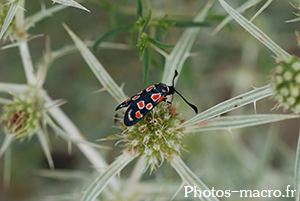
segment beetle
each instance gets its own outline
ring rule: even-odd
[[[178,74],[177,70],[175,70],[175,74],[172,81],[172,86],[169,86],[163,83],[159,83],[152,85],[136,94],[119,105],[117,106],[116,111],[122,108],[129,106],[126,111],[124,117],[124,124],[127,126],[132,126],[138,122],[148,113],[156,106],[162,101],[167,101],[167,97],[168,95],[172,95],[176,92],[195,112],[197,115],[198,111],[198,110],[196,106],[188,102],[174,87],[174,81]]]

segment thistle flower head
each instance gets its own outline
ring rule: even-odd
[[[297,114],[300,113],[300,60],[297,56],[292,56],[288,59],[284,59],[278,58],[277,61],[278,65],[275,69],[275,71],[272,77],[272,84],[276,94],[275,93],[275,98],[278,102],[280,107],[281,106],[285,109],[290,109]]]
[[[177,112],[175,107],[170,108],[170,104],[160,104],[151,111],[141,120],[133,126],[129,127],[124,126],[122,122],[121,125],[124,130],[122,137],[126,144],[126,148],[130,151],[135,153],[139,153],[139,156],[146,159],[152,170],[158,165],[159,161],[171,160],[172,155],[180,155],[180,151],[183,147],[181,140],[185,135],[183,128],[175,129],[184,121]]]
[[[43,113],[43,108],[44,104],[37,95],[37,93],[33,96],[31,96],[31,90],[23,98],[17,95],[13,95],[14,99],[12,103],[7,104],[2,107],[2,114],[0,120],[3,124],[3,129],[7,135],[14,134],[18,138],[24,139],[26,137],[31,138],[34,133],[41,128],[40,124]]]

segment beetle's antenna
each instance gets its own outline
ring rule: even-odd
[[[174,89],[175,92],[187,103],[190,107],[194,109],[195,113],[198,114],[198,110],[196,106],[188,102],[178,91]]]
[[[172,86],[174,90],[191,108],[193,108],[196,114],[198,113],[198,110],[196,106],[190,103],[174,88],[174,82],[175,78],[179,75],[178,74],[177,70],[175,70],[175,74],[172,81]]]
[[[176,71],[175,69],[175,74],[172,81],[172,85],[174,88],[174,81],[175,79],[178,75],[177,69]]]

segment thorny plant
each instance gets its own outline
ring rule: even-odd
[[[278,65],[275,69],[271,79],[271,84],[250,91],[220,103],[187,120],[183,118],[174,105],[171,110],[169,104],[160,104],[138,123],[131,127],[126,127],[120,122],[121,133],[107,138],[108,139],[117,139],[124,144],[123,154],[108,166],[101,156],[93,147],[98,145],[86,141],[72,121],[65,115],[59,107],[61,103],[52,101],[43,88],[47,70],[53,60],[61,56],[60,53],[68,53],[75,49],[71,46],[62,50],[51,51],[49,44],[37,71],[33,67],[27,42],[30,37],[27,32],[30,27],[50,14],[65,8],[65,6],[57,5],[47,8],[43,7],[40,13],[24,18],[24,12],[25,0],[1,3],[0,14],[1,29],[0,38],[6,33],[6,37],[11,38],[12,44],[5,47],[18,47],[20,51],[28,84],[18,84],[0,83],[0,92],[12,94],[13,100],[1,98],[0,103],[4,104],[1,118],[6,135],[0,153],[10,156],[10,144],[16,138],[23,139],[37,134],[41,145],[48,160],[50,167],[54,167],[49,147],[47,124],[65,140],[75,143],[95,167],[107,167],[103,169],[96,169],[99,173],[80,196],[82,200],[95,200],[100,196],[104,199],[144,199],[143,195],[138,193],[139,189],[130,187],[136,186],[143,172],[150,166],[151,171],[160,166],[165,158],[181,177],[182,181],[180,188],[185,184],[197,187],[202,192],[210,190],[189,168],[183,161],[181,157],[181,150],[188,149],[188,145],[183,145],[182,138],[188,134],[208,130],[230,130],[236,128],[241,128],[298,117],[298,115],[266,114],[246,115],[219,117],[223,114],[251,103],[255,105],[257,101],[267,97],[274,97],[279,102],[278,107],[282,106],[286,109],[291,109],[294,113],[299,113],[300,89],[298,74],[300,69],[299,58],[289,55],[253,24],[228,5],[225,1],[219,0],[224,9],[251,34],[268,47],[276,55]],[[140,53],[140,57],[145,60],[144,80],[147,80],[150,64],[150,46],[165,58],[162,81],[167,84],[171,83],[173,73],[176,69],[180,73],[193,44],[198,36],[207,16],[213,5],[214,1],[210,0],[193,20],[186,22],[187,27],[192,26],[194,28],[187,28],[170,53],[166,53],[162,48],[171,47],[161,42],[154,36],[150,36],[145,32],[148,26],[158,27],[166,32],[169,26],[174,26],[183,22],[167,20],[167,14],[160,18],[155,18],[155,11],[149,8],[147,12],[143,11],[142,1],[137,0],[136,22],[112,29],[94,43],[95,48],[99,45],[103,47],[109,47],[109,43],[118,48],[130,48],[126,45],[103,42],[105,40],[122,31],[132,31],[132,36],[130,41],[132,45],[135,34],[138,33],[137,43]],[[107,91],[120,103],[127,98],[122,89],[115,82],[89,49],[90,43],[83,43],[65,24],[64,26],[80,53],[103,87]],[[139,160],[130,178],[126,181],[122,189],[114,177],[128,164],[138,156]],[[295,182],[295,189],[299,189],[299,182],[300,162],[298,153],[296,163]],[[79,4],[71,0],[56,1],[57,2],[87,10]],[[9,183],[9,169],[5,168],[5,186]],[[198,199],[205,200],[219,200],[216,196],[204,197]],[[62,128],[54,124],[53,118]],[[10,159],[5,161],[10,164]],[[10,167],[6,163],[5,167]],[[105,188],[108,184],[110,188]]]

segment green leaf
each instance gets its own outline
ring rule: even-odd
[[[230,99],[220,103],[206,110],[185,122],[179,127],[188,126],[190,126],[204,121],[228,112],[236,109],[248,104],[253,103],[261,99],[274,95],[275,92],[273,90],[270,85],[266,85],[266,86],[258,88]]]
[[[47,138],[43,132],[41,131],[40,130],[37,134],[37,136],[39,140],[41,146],[47,159],[49,165],[51,169],[54,169],[54,165],[53,160],[51,154],[49,143],[48,139]]]
[[[136,0],[137,13],[136,14],[136,20],[138,20],[143,17],[143,7],[142,0]]]
[[[176,45],[165,44],[161,42],[160,42],[157,40],[148,36],[148,41],[156,46],[160,48],[171,48],[175,46]]]
[[[12,21],[16,13],[19,6],[19,0],[16,0],[12,2],[9,10],[6,17],[2,27],[0,31],[0,39],[1,39],[7,29]]]
[[[210,23],[208,22],[196,22],[192,20],[183,21],[173,20],[166,20],[164,21],[171,24],[171,26],[178,27],[182,27],[180,28],[185,27],[209,27],[210,25]]]
[[[220,22],[224,20],[228,15],[218,14],[212,14],[212,13],[208,15],[207,18],[208,19],[213,21]]]
[[[123,101],[127,99],[127,98],[123,91],[115,82],[107,72],[105,69],[84,43],[64,24],[63,25],[73,40],[79,51],[82,56],[97,78],[102,85],[104,89],[108,91],[115,99],[118,103],[122,103]]]
[[[202,192],[205,191],[211,191],[189,168],[183,161],[180,157],[181,156],[174,155],[172,158],[171,162],[170,162],[172,166],[180,176],[183,182],[186,182],[188,185],[193,187],[196,186],[196,188]],[[215,196],[208,197],[204,196],[198,198],[204,201],[219,201],[217,197]]]
[[[101,43],[104,41],[105,41],[113,37],[118,34],[123,32],[127,32],[131,30],[134,26],[134,24],[129,24],[127,25],[116,27],[110,30],[105,33],[98,39],[96,41],[93,47],[94,52],[100,44]]]
[[[172,25],[176,24],[176,22],[172,22],[172,20],[169,22],[166,21],[166,19],[168,15],[169,14],[165,14],[163,18],[157,21],[157,25],[154,24],[154,26],[157,26],[162,29],[163,33],[163,38],[165,37],[168,31],[168,29],[166,29],[170,26],[174,26]]]
[[[81,201],[92,201],[96,199],[101,193],[106,186],[114,176],[118,173],[129,163],[133,160],[136,156],[125,152],[121,155],[110,165],[109,166],[104,173],[99,175],[89,186],[84,192],[81,198]]]
[[[280,57],[285,60],[287,60],[291,57],[289,53],[288,53],[279,46],[273,41],[263,32],[257,27],[236,11],[231,7],[223,0],[219,0],[219,1],[223,7],[233,18],[234,19],[253,36],[257,39],[272,51],[275,55]]]
[[[185,61],[188,57],[188,53],[189,53],[199,34],[201,29],[200,27],[195,27],[191,28],[187,28],[181,36],[177,43],[170,54],[166,59],[165,64],[162,80],[162,83],[165,83],[171,86],[173,77],[175,71],[176,69],[180,75],[180,73],[183,65]],[[203,22],[205,19],[207,15],[209,10],[213,4],[215,0],[209,0],[204,8],[197,15],[193,20],[195,22]],[[175,82],[178,80],[177,78]]]
[[[149,9],[148,14],[140,30],[139,36],[140,35],[146,30],[144,29],[146,29],[151,18],[151,15],[152,11],[150,10]]]
[[[144,85],[146,85],[148,81],[149,73],[149,71],[151,63],[151,57],[150,53],[151,53],[149,45],[145,50],[144,59],[144,66],[143,79]]]
[[[189,133],[205,131],[210,130],[228,130],[253,126],[269,123],[279,121],[285,120],[293,118],[299,118],[299,116],[297,115],[292,115],[270,114],[264,114],[256,115],[258,114],[254,115],[247,115],[235,116],[217,117],[213,119],[208,120],[189,126],[186,127],[186,132]]]
[[[54,2],[52,3],[58,3],[68,6],[74,7],[90,12],[89,10],[78,3],[76,1],[72,0],[50,0]]]

